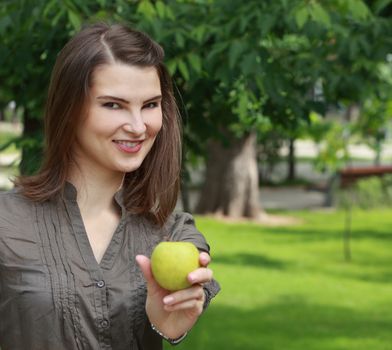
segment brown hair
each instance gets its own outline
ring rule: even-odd
[[[152,148],[140,167],[136,171],[126,174],[123,186],[124,190],[124,204],[129,211],[149,217],[157,224],[162,226],[174,208],[178,197],[181,154],[181,137],[180,120],[173,93],[171,79],[163,62],[164,50],[146,34],[119,24],[111,25],[100,23],[88,26],[73,37],[64,47],[59,54],[52,73],[45,112],[45,151],[41,168],[36,175],[18,178],[15,182],[25,196],[34,201],[43,201],[48,200],[63,192],[72,159],[72,146],[85,102],[89,94],[92,74],[98,66],[115,61],[131,65],[146,67],[151,66],[156,68],[160,81],[162,96],[162,104],[163,124]]]

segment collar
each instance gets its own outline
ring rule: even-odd
[[[71,183],[67,181],[66,180],[64,188],[63,195],[66,200],[76,202],[77,200],[77,190],[75,186]],[[124,204],[124,200],[123,196],[124,192],[123,188],[120,188],[114,195],[114,199],[117,204],[121,209],[123,213],[126,211],[125,205]]]
[[[71,183],[67,181],[66,180],[64,188],[63,193],[64,198],[71,201],[76,201],[77,197],[77,190],[75,186]]]

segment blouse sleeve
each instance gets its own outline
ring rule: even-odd
[[[184,241],[193,243],[201,251],[207,252],[210,255],[210,247],[207,242],[205,238],[197,229],[193,218],[191,214],[185,213],[175,213],[174,216],[174,222],[172,227],[170,231],[170,240],[175,241]],[[206,296],[205,302],[203,308],[206,309],[210,302],[213,297],[215,297],[220,290],[220,287],[217,281],[214,279],[207,283],[203,284],[204,291]]]

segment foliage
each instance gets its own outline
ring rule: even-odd
[[[355,204],[365,209],[376,208],[388,206],[392,206],[392,175],[386,175],[380,178],[373,178],[365,179],[358,181],[356,189],[356,197]]]
[[[386,207],[392,207],[392,175],[385,175],[381,177],[372,177],[358,180],[352,188],[340,189],[335,189],[336,204],[341,207],[346,208],[350,207],[366,209],[372,209]]]
[[[270,227],[252,223],[223,222],[208,218],[197,217],[198,228],[204,233],[212,248],[212,267],[215,276],[222,286],[222,290],[178,349],[196,350],[203,349],[257,350],[261,349],[280,350],[318,349],[339,350],[387,350],[392,342],[391,328],[390,297],[392,290],[390,279],[392,272],[391,237],[392,214],[390,210],[357,210],[353,212],[352,242],[353,256],[351,263],[344,262],[341,250],[341,234],[344,222],[344,213],[340,211],[289,213],[303,222],[297,225],[281,227]]]
[[[385,59],[391,44],[392,30],[388,0],[368,3],[362,0],[333,0],[328,2],[300,0],[286,1],[249,0],[245,2],[234,0],[179,0],[157,1],[96,0],[38,1],[17,0],[5,2],[0,11],[0,33],[4,41],[0,54],[0,78],[3,83],[0,95],[2,104],[14,99],[18,106],[24,106],[32,118],[40,119],[50,70],[58,51],[69,37],[84,23],[99,19],[129,23],[149,33],[163,45],[167,54],[167,62],[179,92],[180,108],[184,116],[186,143],[193,153],[202,154],[207,151],[207,140],[213,137],[225,141],[227,129],[238,138],[254,129],[261,133],[281,125],[291,137],[296,137],[306,125],[311,110],[323,115],[330,104],[342,103],[348,105],[353,102],[361,101],[379,86],[380,78],[377,68]]]
[[[322,135],[317,135],[318,145],[318,155],[314,160],[314,164],[316,169],[322,172],[328,171],[334,173],[345,166],[348,162],[350,158],[348,147],[351,135],[350,125],[346,123],[344,124],[335,120],[321,120],[317,126],[317,121],[313,127],[319,132],[322,131]]]

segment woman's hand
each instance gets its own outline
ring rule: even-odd
[[[142,255],[136,256],[136,260],[142,272],[147,283],[147,292],[146,309],[147,315],[151,323],[155,325],[165,336],[174,339],[178,338],[191,329],[202,312],[205,299],[205,295],[202,284],[206,282],[211,281],[213,273],[207,266],[211,260],[209,254],[202,252],[199,255],[200,267],[188,275],[188,279],[192,286],[188,288],[174,292],[169,291],[160,287],[153,277],[151,269],[150,259]]]

